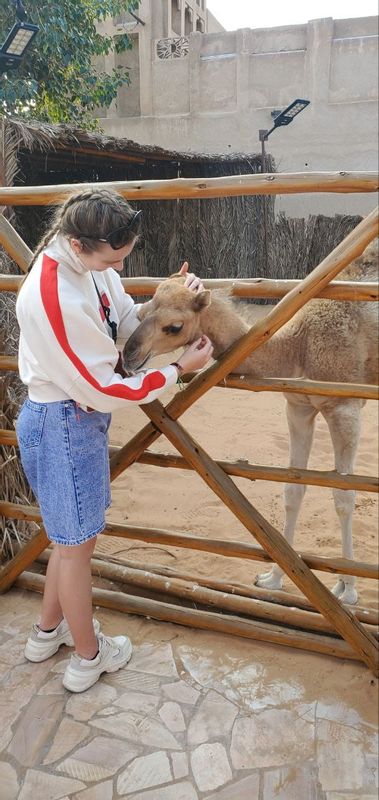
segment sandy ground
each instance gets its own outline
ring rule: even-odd
[[[250,534],[197,475],[189,471],[159,468],[135,464],[113,483],[113,504],[107,517],[114,522],[148,526],[255,544]],[[257,464],[286,467],[288,463],[288,439],[285,412],[285,400],[281,394],[247,392],[214,388],[180,418],[185,427],[213,458],[229,460],[244,459]],[[112,543],[101,536],[98,550],[117,552],[125,557],[151,564],[163,564],[194,575],[205,575],[238,582],[251,583],[264,564],[168,546],[155,546],[130,540],[113,539]],[[327,556],[339,555],[341,551],[340,533],[331,490],[327,488],[309,487],[305,496],[297,527],[296,545],[300,551]],[[376,563],[378,554],[378,502],[375,493],[358,492],[353,526],[356,559]],[[267,519],[281,531],[283,524],[283,489],[280,483],[261,481],[252,482],[236,478],[237,486]],[[376,402],[368,401],[363,410],[363,425],[356,467],[356,474],[376,475],[378,470],[378,411]],[[149,421],[140,407],[131,407],[112,415],[111,444],[122,445]],[[326,423],[318,416],[309,468],[334,469],[332,445]],[[360,605],[377,606],[378,596],[374,580],[358,579]],[[153,451],[165,453],[176,452],[163,436],[150,447]],[[330,588],[335,582],[334,576],[327,573],[316,573]],[[177,387],[165,394],[164,403],[168,401],[176,391]],[[296,588],[286,578],[284,586],[291,592]]]

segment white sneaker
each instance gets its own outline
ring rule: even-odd
[[[24,653],[25,657],[30,661],[35,662],[41,662],[47,659],[56,653],[61,645],[65,644],[70,647],[74,646],[74,642],[67,622],[64,617],[57,627],[51,632],[42,631],[38,624],[33,625],[32,631],[27,641]],[[97,619],[93,619],[94,631],[97,636],[100,629],[100,624]]]
[[[123,667],[130,660],[132,653],[132,645],[128,637],[123,636],[107,637],[100,633],[97,636],[99,644],[99,651],[96,657],[92,660],[88,660],[75,653],[71,656],[71,660],[65,671],[63,678],[63,686],[72,692],[82,692],[95,684],[103,672],[111,673],[116,671]]]

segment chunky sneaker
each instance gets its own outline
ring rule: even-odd
[[[84,691],[96,683],[100,676],[104,672],[111,673],[116,671],[125,666],[130,659],[132,654],[132,645],[128,637],[122,636],[108,637],[100,633],[97,635],[99,646],[99,651],[96,657],[92,660],[88,660],[75,653],[71,656],[71,660],[66,669],[63,678],[63,686],[72,692],[80,692]]]
[[[49,632],[42,631],[38,624],[33,625],[32,631],[27,641],[24,653],[25,657],[30,661],[35,662],[41,662],[47,659],[56,653],[61,645],[65,644],[70,647],[74,646],[74,642],[67,622],[64,617],[57,627],[53,631]],[[100,630],[100,622],[94,618],[93,623],[96,637]]]

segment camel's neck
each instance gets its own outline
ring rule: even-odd
[[[203,332],[209,337],[213,344],[214,348],[214,357],[217,358],[245,333],[246,333],[249,327],[247,323],[241,318],[237,314],[230,301],[224,297],[220,297],[213,291],[211,305],[206,308],[202,313],[201,318],[201,327]]]
[[[298,372],[297,364],[296,349],[293,341],[289,342],[285,329],[276,334],[267,342],[239,365],[234,368],[233,372],[237,374],[246,374],[264,377],[287,377],[296,376]],[[233,304],[213,293],[211,305],[202,312],[202,330],[211,340],[214,346],[214,357],[217,358],[244,334],[248,331],[254,321],[254,316],[249,324],[239,316]]]

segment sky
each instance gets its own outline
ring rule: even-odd
[[[354,17],[372,16],[378,14],[378,0],[290,0],[286,3],[281,0],[207,0],[207,7],[223,26],[228,30],[233,30],[244,27],[256,28],[263,27],[274,27],[285,25],[302,24],[311,19],[326,17],[332,17],[336,19]]]

